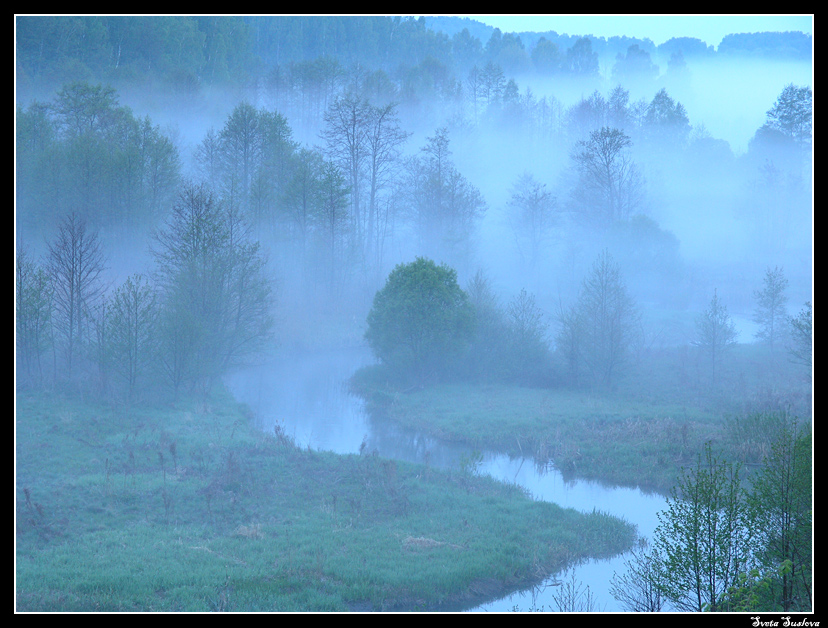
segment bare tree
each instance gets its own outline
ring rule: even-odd
[[[654,552],[647,553],[647,541],[643,538],[637,546],[630,550],[628,557],[624,559],[625,572],[620,574],[615,571],[611,580],[610,593],[621,605],[623,610],[630,612],[660,612],[665,605],[666,601],[662,592],[663,584],[663,578],[658,557]]]
[[[718,299],[716,289],[709,306],[696,320],[696,338],[692,341],[693,345],[699,348],[708,365],[711,383],[716,384],[717,368],[721,363],[724,355],[736,342],[738,333],[732,320],[728,314],[726,306]]]
[[[237,209],[223,205],[205,185],[190,185],[184,188],[164,229],[156,234],[153,253],[157,264],[163,314],[161,318],[162,364],[176,391],[184,383],[209,386],[214,379],[260,349],[264,340],[269,338],[272,325],[272,287],[264,271],[265,261],[258,244],[250,239],[248,226]]]
[[[588,140],[578,142],[572,157],[578,177],[572,200],[575,212],[588,224],[603,229],[618,220],[629,218],[642,205],[644,182],[643,177],[627,150],[632,144],[630,137],[617,128],[603,127],[599,130],[591,132]]]
[[[525,172],[517,180],[513,186],[508,204],[511,211],[509,218],[509,222],[515,234],[519,252],[530,271],[534,273],[541,255],[548,241],[551,228],[553,224],[556,205],[556,198],[546,189],[546,185],[539,182],[529,173]]]
[[[620,267],[605,249],[599,256],[583,283],[577,306],[580,337],[578,343],[581,355],[594,383],[600,386],[610,386],[621,368],[629,359],[629,350],[639,326],[640,315],[622,277]]]
[[[41,359],[50,342],[49,328],[51,323],[52,287],[46,271],[32,260],[26,249],[22,248],[17,253],[15,302],[16,310],[16,343],[18,364],[22,367],[21,374],[30,379],[42,380],[43,372]]]
[[[101,274],[105,268],[105,258],[96,232],[89,232],[83,219],[72,213],[59,224],[56,239],[48,245],[48,257],[47,270],[53,287],[55,326],[63,343],[66,371],[71,375],[78,347],[83,344],[87,314],[91,305],[103,292],[104,287],[101,280]]]
[[[111,345],[112,366],[126,384],[127,396],[131,399],[135,395],[142,378],[148,375],[154,353],[157,311],[155,290],[142,275],[136,275],[128,278],[120,287],[116,289],[109,302],[108,321],[110,327],[109,338]]]

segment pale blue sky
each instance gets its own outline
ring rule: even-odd
[[[732,33],[771,31],[801,31],[813,34],[813,14],[789,15],[704,15],[698,14],[672,15],[562,15],[540,14],[499,14],[495,15],[460,15],[500,28],[502,32],[539,31],[554,30],[560,34],[579,35],[591,35],[607,37],[624,35],[632,37],[649,38],[657,45],[672,37],[696,37],[710,45],[717,46],[725,35]]]

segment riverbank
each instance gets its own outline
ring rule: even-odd
[[[351,380],[352,389],[365,400],[368,411],[407,428],[424,432],[449,442],[461,442],[476,448],[498,451],[511,455],[534,458],[538,464],[552,464],[566,477],[599,481],[609,485],[641,488],[667,494],[680,475],[682,466],[692,465],[705,442],[723,439],[725,425],[722,418],[710,412],[687,405],[631,401],[615,396],[565,389],[533,388],[498,384],[442,383],[420,388],[399,389],[382,377],[382,367],[362,368]]]
[[[20,395],[17,400],[16,607],[18,611],[340,611],[461,609],[507,593],[582,558],[614,555],[633,543],[634,529],[623,521],[600,513],[585,514],[528,498],[520,489],[477,475],[473,464],[449,471],[384,459],[366,452],[361,455],[340,455],[298,448],[282,430],[264,434],[254,427],[251,414],[221,390],[208,401],[180,403],[173,407],[120,409],[56,397]]]

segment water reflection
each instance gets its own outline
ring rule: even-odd
[[[235,396],[253,409],[263,430],[271,432],[276,424],[301,447],[331,451],[342,454],[357,453],[364,448],[383,457],[430,465],[435,468],[457,469],[474,454],[480,454],[479,472],[522,487],[535,499],[548,501],[584,512],[601,511],[624,518],[637,526],[640,536],[650,538],[657,524],[657,513],[665,507],[663,497],[636,489],[611,487],[585,480],[567,480],[555,469],[524,458],[515,458],[492,452],[473,452],[470,447],[447,442],[368,417],[360,399],[348,393],[346,381],[360,367],[371,363],[371,356],[365,349],[350,349],[288,356],[269,364],[235,374],[227,380]],[[621,611],[609,592],[613,571],[622,572],[624,556],[610,559],[591,560],[578,565],[564,576],[587,588],[593,611]],[[555,596],[560,590],[563,574],[557,574],[532,588],[471,609],[478,612],[559,610]]]

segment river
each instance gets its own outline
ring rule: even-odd
[[[471,453],[468,448],[400,428],[391,424],[372,420],[364,410],[362,400],[348,393],[345,382],[358,368],[371,362],[371,355],[363,348],[346,350],[302,353],[243,371],[229,377],[227,383],[238,400],[247,403],[255,413],[261,429],[270,432],[277,423],[300,447],[331,451],[342,454],[358,453],[364,447],[380,456],[446,468],[458,468],[461,459]],[[662,496],[631,488],[608,487],[592,481],[566,481],[555,468],[538,468],[531,459],[513,458],[494,452],[482,452],[480,471],[503,481],[523,486],[533,498],[552,502],[584,512],[601,511],[624,518],[637,526],[640,536],[650,538],[657,524],[657,513],[667,507]],[[623,555],[607,560],[592,560],[574,567],[574,576],[584,593],[588,586],[593,610],[600,612],[616,612],[622,610],[609,592],[613,572],[624,572]],[[516,610],[558,610],[553,598],[556,580],[571,580],[571,572],[557,574],[534,587],[468,610],[475,612],[498,612]]]

